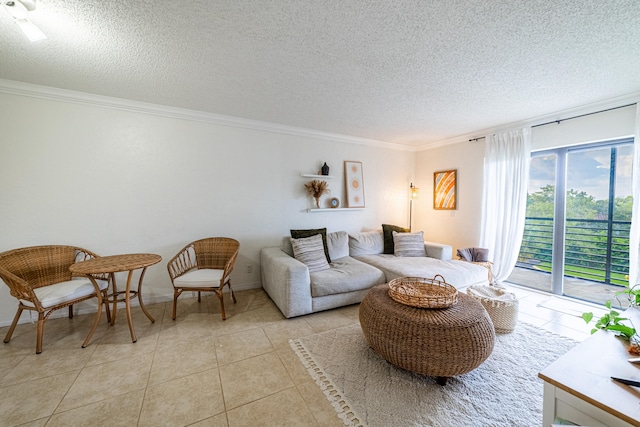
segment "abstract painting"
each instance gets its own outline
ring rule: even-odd
[[[439,210],[455,210],[457,207],[457,170],[447,170],[449,171],[434,172],[434,209]]]

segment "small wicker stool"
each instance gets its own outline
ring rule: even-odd
[[[466,289],[467,294],[479,301],[486,309],[494,325],[496,333],[509,333],[513,331],[517,325],[519,306],[519,302],[514,294],[503,289],[493,286],[472,286]]]
[[[444,386],[449,377],[466,373],[476,368],[488,358],[493,349],[495,337],[494,328],[486,311],[478,301],[464,294],[458,294],[458,302],[451,307],[440,309],[417,308],[394,301],[388,294],[388,285],[384,284],[372,288],[361,302],[359,310],[360,323],[365,337],[370,346],[385,359],[396,366],[420,374],[436,377],[439,384]]]

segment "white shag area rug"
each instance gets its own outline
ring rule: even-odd
[[[369,347],[358,324],[352,325],[290,341],[292,347],[312,377],[321,388],[346,425],[377,427],[397,426],[516,427],[538,426],[542,424],[542,406],[543,382],[537,376],[540,371],[576,345],[576,341],[554,334],[525,323],[519,323],[512,334],[497,334],[493,354],[481,365],[469,373],[451,378],[445,386],[438,385],[433,378],[412,373],[390,364]]]

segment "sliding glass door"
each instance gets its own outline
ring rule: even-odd
[[[625,276],[628,272],[629,262],[629,233],[631,217],[631,174],[632,140],[627,139],[577,147],[562,148],[534,154],[532,158],[525,231],[517,265],[508,281],[543,290],[595,302],[602,303],[611,298],[626,283]]]

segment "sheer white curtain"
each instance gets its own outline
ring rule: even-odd
[[[529,176],[531,128],[526,128],[508,132],[486,136],[484,172],[483,213],[480,246],[489,249],[489,256],[493,263],[493,269],[494,281],[501,282],[509,276],[516,262],[523,235],[526,211],[527,193]]]
[[[629,260],[630,264],[629,273],[629,284],[633,286],[640,283],[640,198],[640,102],[636,106],[635,137],[633,155],[632,178],[632,195],[633,199],[631,227],[630,232],[630,255]]]

